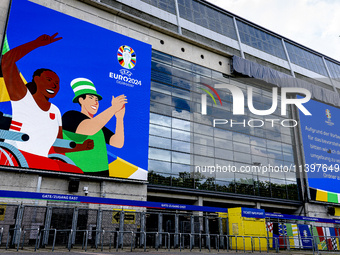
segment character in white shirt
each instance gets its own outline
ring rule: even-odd
[[[49,99],[54,98],[57,94],[59,90],[59,78],[56,73],[48,69],[39,69],[34,72],[33,76],[33,80],[25,85],[16,66],[16,62],[32,51],[40,47],[53,43],[62,39],[61,37],[57,37],[57,33],[51,36],[47,35],[43,35],[32,41],[19,46],[9,51],[3,56],[1,65],[5,84],[12,104],[12,121],[10,130],[25,133],[29,135],[29,140],[24,142],[17,142],[6,140],[6,142],[10,143],[19,149],[23,154],[30,168],[44,169],[77,173],[83,173],[78,167],[73,166],[61,162],[57,162],[47,158],[50,150],[57,137],[62,139],[62,130],[61,115],[59,110],[56,106],[49,102]],[[73,150],[81,150],[92,149],[91,141],[87,141],[73,149],[67,149],[54,147],[54,151],[58,153],[64,153]]]

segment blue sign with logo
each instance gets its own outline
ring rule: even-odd
[[[265,211],[262,209],[247,208],[243,208],[242,206],[241,210],[242,214],[242,217],[257,218],[265,218]]]
[[[311,233],[308,225],[298,225],[299,230],[302,244],[304,249],[311,249],[313,247],[313,243]]]
[[[89,175],[147,180],[151,66],[151,45],[118,33],[72,17],[26,0],[13,0],[3,49],[2,68],[2,77],[0,77],[0,116],[12,124],[0,126],[11,133],[6,139],[7,148],[6,155],[7,161],[0,161],[0,165],[39,169]],[[57,139],[71,140],[76,143],[76,148],[63,148]],[[111,28],[120,26],[98,17],[92,17],[100,23]],[[17,132],[28,135],[26,140],[15,140]]]
[[[296,171],[306,171],[308,178],[309,187],[316,189],[338,193],[340,193],[340,109],[312,100],[308,101],[310,102],[304,104],[304,105],[312,115],[310,116],[305,116],[304,114],[300,114],[300,123],[306,164],[304,169],[298,166],[296,167]]]

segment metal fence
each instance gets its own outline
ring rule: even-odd
[[[77,208],[68,207],[5,205],[4,213],[0,218],[0,249],[29,249],[33,250],[44,249],[52,251],[59,249],[75,249],[87,251],[95,249],[105,251],[122,249],[144,251],[152,249],[177,250],[205,250],[245,252],[253,251],[262,252],[277,252],[289,250],[309,250],[313,252],[326,251],[340,251],[340,235],[297,236],[293,237],[287,235],[277,236],[270,235],[264,236],[241,236],[229,235],[228,218],[221,218],[214,214],[194,213],[176,213],[160,211],[134,211],[130,210]]]

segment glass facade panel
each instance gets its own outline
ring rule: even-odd
[[[340,81],[340,64],[338,63],[333,62],[328,60],[329,59],[325,59],[325,61],[327,65],[327,66],[332,78],[338,81]]]
[[[207,6],[203,3],[195,0],[190,0],[186,1],[178,1],[178,5],[180,17],[188,20],[206,28],[216,32],[222,34],[235,40],[237,40],[236,33],[232,17],[226,14],[216,10],[213,7]]]
[[[303,67],[307,69],[320,74],[327,77],[327,72],[321,57],[317,55],[299,47],[288,42],[285,42],[286,47],[289,55],[290,61],[295,64]]]
[[[229,83],[237,86],[245,92],[248,85],[253,87],[253,101],[255,109],[269,109],[272,103],[272,92],[243,80],[226,77],[222,74],[186,61],[154,51],[152,57],[154,72],[167,75],[168,84],[161,80],[159,75],[152,76],[151,91],[149,163],[149,183],[156,185],[165,185],[200,190],[206,190],[287,199],[299,199],[298,189],[295,173],[271,173],[269,169],[276,166],[289,166],[295,163],[293,148],[294,139],[290,130],[280,126],[279,122],[275,122],[273,127],[268,121],[262,128],[244,126],[240,124],[235,126],[221,125],[213,128],[213,119],[218,118],[232,118],[234,122],[243,123],[244,119],[265,119],[263,117],[252,114],[245,108],[246,116],[232,115],[232,97],[230,92],[219,89],[218,93],[222,96],[223,106],[214,104],[211,100],[207,100],[207,115],[201,115],[201,82],[213,86],[226,78]],[[267,38],[267,34],[252,29],[257,41]],[[280,115],[280,108],[278,108],[279,115],[265,116],[273,119],[284,118],[291,118],[291,116],[284,117]],[[276,47],[282,42],[273,40],[272,45]],[[200,9],[201,4],[197,3],[196,7]],[[245,31],[250,31],[248,26]]]
[[[286,56],[285,56],[283,47],[280,39],[270,34],[260,30],[244,22],[237,20],[237,28],[238,26],[241,42],[255,48],[270,54],[285,60],[287,60]]]
[[[140,0],[143,2],[147,3],[163,10],[169,12],[173,14],[176,14],[175,0]]]

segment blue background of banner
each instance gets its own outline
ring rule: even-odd
[[[303,141],[304,151],[306,164],[310,165],[315,163],[320,164],[327,164],[328,166],[336,164],[340,166],[340,162],[329,162],[328,160],[318,159],[314,157],[311,157],[311,154],[316,154],[325,157],[331,157],[340,161],[340,155],[320,150],[312,149],[311,144],[324,148],[325,148],[340,152],[340,147],[319,142],[314,141],[315,137],[329,141],[337,142],[340,146],[340,139],[332,138],[334,137],[313,133],[310,131],[306,130],[306,127],[324,131],[324,132],[336,134],[340,137],[340,109],[328,105],[312,100],[311,100],[303,105],[307,108],[307,109],[313,116],[305,116],[300,110],[300,122]],[[312,188],[320,189],[325,191],[329,191],[337,193],[340,193],[340,180],[327,178],[324,177],[324,173],[320,167],[319,172],[315,171],[315,172],[308,171],[307,173],[309,185]],[[329,121],[326,115],[326,109],[330,110],[332,126],[328,125],[325,121]],[[330,174],[340,178],[340,170],[338,172],[327,170],[326,174]],[[308,139],[308,135],[314,137],[313,140]]]
[[[7,30],[9,47],[12,48],[33,40],[43,34],[52,35],[57,32],[63,39],[46,46],[36,49],[17,62],[17,66],[27,81],[31,81],[33,72],[39,68],[47,68],[56,72],[60,79],[60,92],[50,101],[59,108],[62,114],[69,110],[75,110],[80,111],[80,106],[72,101],[74,94],[69,83],[74,79],[80,77],[88,78],[96,85],[97,92],[104,97],[100,102],[98,113],[111,106],[112,95],[117,96],[125,94],[128,100],[124,121],[125,131],[125,143],[123,148],[119,149],[107,146],[109,152],[133,164],[146,170],[148,169],[149,112],[150,106],[151,53],[151,45],[136,40],[91,24],[25,0],[13,0]],[[131,78],[141,80],[142,86],[137,85],[133,87],[117,84],[115,80],[109,77],[110,72],[120,74],[119,70],[124,69],[117,60],[118,48],[123,45],[128,45],[136,52],[137,62],[133,69],[125,69],[133,72]],[[0,103],[0,111],[11,115],[9,103]],[[106,126],[115,133],[115,117]],[[119,29],[128,29],[111,23],[110,27],[115,26]],[[113,156],[109,158],[109,163],[114,160]]]

